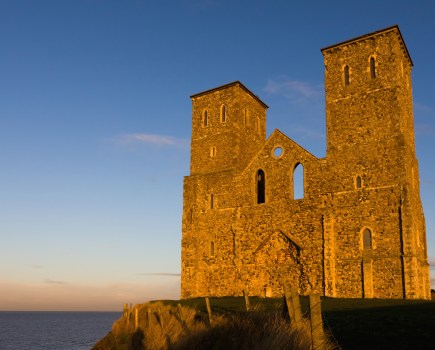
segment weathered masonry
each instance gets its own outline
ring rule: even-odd
[[[190,175],[184,178],[184,200],[182,234],[182,297],[241,295],[244,288],[253,296],[283,296],[283,283],[299,287],[300,294],[316,293],[336,297],[395,298],[430,298],[429,266],[427,257],[425,223],[419,192],[419,173],[415,150],[411,78],[412,61],[398,27],[394,26],[322,49],[325,67],[327,149],[325,158],[317,158],[277,129],[266,140],[266,104],[238,81],[193,95],[191,155]],[[295,171],[304,172],[303,198],[295,198],[293,179]]]

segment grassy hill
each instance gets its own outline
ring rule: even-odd
[[[136,306],[138,310],[139,329],[135,329],[134,310],[129,317],[124,316],[114,324],[112,331],[95,346],[94,350],[124,349],[128,350],[145,349],[283,349],[310,349],[311,341],[308,322],[301,330],[292,329],[283,315],[283,299],[267,299],[251,297],[250,301],[253,311],[245,312],[245,303],[243,297],[228,297],[224,298],[209,298],[213,313],[213,321],[210,327],[204,299],[199,298],[187,300],[153,302]],[[327,348],[358,349],[421,349],[432,348],[435,343],[435,301],[394,300],[376,299],[346,299],[322,298],[322,310],[325,328],[331,336],[326,340]],[[309,314],[308,297],[301,297],[302,313]]]

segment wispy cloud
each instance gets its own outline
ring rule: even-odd
[[[420,124],[420,123],[415,125],[415,131],[417,135],[426,135],[430,136],[435,135],[435,125],[429,124]]]
[[[169,273],[161,272],[157,272],[155,273],[139,273],[136,275],[147,276],[181,276],[181,274],[179,273]]]
[[[46,267],[38,264],[34,264],[30,266],[34,269],[43,269]]]
[[[415,104],[413,104],[416,111],[429,112],[435,112],[435,107],[431,106],[430,106],[416,102],[413,103]]]
[[[168,146],[183,147],[188,146],[189,142],[187,139],[176,138],[171,136],[165,135],[152,134],[138,133],[131,134],[126,134],[119,136],[116,140],[117,143],[128,145],[149,144],[156,146]]]
[[[43,281],[47,284],[51,284],[62,285],[68,284],[68,282],[55,280],[47,279],[46,279]]]
[[[275,80],[271,79],[268,80],[265,88],[264,89],[265,92],[272,95],[280,95],[285,97],[294,103],[309,102],[318,101],[322,98],[323,94],[323,88],[321,84],[315,85],[307,82],[295,80],[292,80],[286,77],[281,77]]]

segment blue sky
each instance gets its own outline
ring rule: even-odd
[[[435,4],[431,1],[363,1],[195,0],[112,0],[0,0],[0,310],[119,310],[125,302],[142,302],[150,298],[179,298],[182,189],[183,176],[189,175],[189,144],[191,129],[191,95],[239,79],[268,105],[268,134],[277,128],[319,157],[325,156],[325,126],[322,47],[396,24],[400,27],[414,63],[413,84],[417,151],[420,167],[422,197],[427,225],[428,255],[435,264],[435,169],[432,152],[435,147],[435,40]]]

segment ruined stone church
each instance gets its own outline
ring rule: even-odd
[[[283,284],[289,284],[299,289],[300,294],[316,293],[333,297],[398,298],[430,298],[430,282],[426,243],[425,221],[420,198],[418,163],[415,150],[411,73],[413,63],[397,25],[321,49],[325,70],[327,150],[325,158],[318,158],[277,129],[266,139],[266,104],[239,81],[192,95],[192,130],[190,175],[184,178],[184,200],[182,230],[182,259],[181,288],[182,298],[241,295],[244,288],[253,296],[274,297],[283,296]],[[294,175],[297,170],[303,174],[302,198],[294,198]]]

